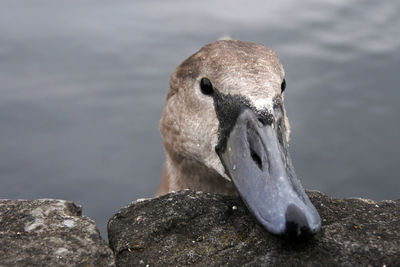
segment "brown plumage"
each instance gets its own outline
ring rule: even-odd
[[[236,190],[232,184],[215,152],[218,134],[218,123],[211,98],[200,94],[199,84],[200,77],[208,77],[216,88],[223,93],[244,95],[253,100],[253,105],[260,109],[265,107],[271,109],[272,99],[276,97],[283,102],[283,96],[281,96],[281,85],[284,75],[284,71],[275,52],[262,44],[244,42],[235,40],[221,40],[205,46],[178,66],[171,76],[170,86],[160,124],[160,128],[167,157],[163,173],[163,179],[158,194],[164,194],[168,192],[187,188],[199,191],[214,192],[225,194],[236,194]],[[285,114],[286,130],[286,137],[289,138],[289,125]]]

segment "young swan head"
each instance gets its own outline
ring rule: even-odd
[[[269,231],[275,234],[287,234],[298,237],[309,236],[319,231],[321,224],[320,218],[315,208],[311,203],[295,174],[288,151],[289,127],[283,103],[283,92],[285,88],[284,71],[275,53],[270,49],[260,44],[229,40],[223,40],[205,46],[178,66],[171,76],[170,87],[162,117],[160,127],[167,156],[164,177],[168,184],[168,191],[190,188],[194,190],[230,194],[238,192],[256,219]]]

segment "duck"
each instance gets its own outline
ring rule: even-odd
[[[271,49],[261,44],[236,40],[219,40],[205,46],[181,63],[170,76],[170,84],[160,122],[160,130],[166,155],[161,184],[157,195],[185,189],[227,195],[239,195],[257,221],[269,232],[276,235],[288,235],[296,238],[313,236],[321,229],[321,219],[316,209],[305,192],[295,172],[288,149],[290,134],[290,127],[284,104],[284,94],[286,87],[285,73],[276,53]]]

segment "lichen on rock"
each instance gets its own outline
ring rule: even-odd
[[[83,216],[81,207],[72,202],[64,200],[46,199],[40,199],[36,200],[0,200],[0,266],[115,266],[113,254],[101,237],[95,223],[87,217]]]

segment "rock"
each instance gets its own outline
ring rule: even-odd
[[[81,216],[82,211],[81,207],[71,202],[63,200],[40,199],[31,201],[27,200],[0,200],[0,266],[114,266],[114,258],[112,252],[101,237],[93,221],[85,216]]]
[[[108,221],[108,234],[110,245],[115,252],[117,266],[184,266],[188,265],[209,266],[227,265],[238,266],[322,266],[400,266],[400,201],[383,201],[378,203],[364,199],[333,199],[315,191],[307,192],[323,219],[322,231],[308,241],[294,242],[268,233],[258,224],[238,197],[195,192],[186,190],[143,201],[136,201],[123,208]]]

